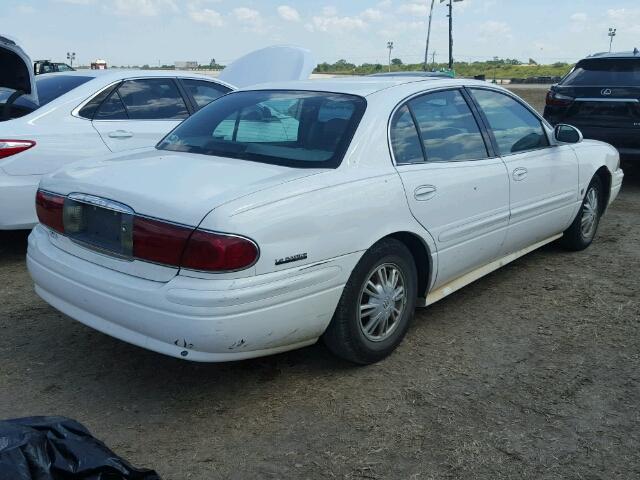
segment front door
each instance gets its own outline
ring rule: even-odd
[[[185,100],[178,89],[174,79],[168,78],[148,78],[124,81],[101,105],[94,117],[92,123],[109,149],[114,152],[138,148],[154,146],[189,114]]]
[[[555,146],[551,145],[540,118],[518,100],[505,93],[487,89],[470,89],[489,125],[497,148],[500,153],[509,172],[510,192],[510,223],[503,254],[513,253],[564,231],[570,224],[580,198],[578,190],[578,158],[569,145]]]
[[[442,285],[497,258],[502,248],[509,220],[509,181],[505,166],[501,159],[490,155],[486,140],[462,92],[456,88],[426,94],[410,100],[395,113],[391,127],[391,138],[395,161],[404,186],[410,208],[414,216],[436,241],[438,269],[435,287]]]

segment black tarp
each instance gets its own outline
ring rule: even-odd
[[[114,453],[102,442],[94,438],[84,426],[73,420],[62,417],[29,417],[24,418],[0,421],[0,480],[160,480],[159,476],[152,470],[135,468]]]

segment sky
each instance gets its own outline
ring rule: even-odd
[[[0,0],[0,32],[18,39],[32,59],[65,60],[67,51],[75,51],[78,62],[85,65],[97,58],[104,58],[112,65],[172,64],[178,60],[193,60],[206,64],[214,57],[218,63],[226,64],[252,50],[273,44],[292,44],[310,48],[318,62],[345,59],[354,63],[387,63],[387,41],[394,41],[393,55],[406,63],[417,63],[423,60],[429,0],[77,0]],[[593,52],[609,50],[608,27],[618,28],[613,49],[630,50],[640,46],[640,0],[463,0],[454,4],[454,55],[457,60],[471,61],[501,58],[534,59],[540,63],[573,62]],[[432,51],[436,51],[436,61],[446,62],[448,44],[446,6],[436,0],[432,29]]]

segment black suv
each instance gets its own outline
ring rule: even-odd
[[[551,124],[567,123],[578,127],[586,138],[601,140],[616,147],[624,160],[640,160],[640,51],[636,49],[632,52],[606,53],[595,54],[579,61],[571,72],[557,84],[552,86],[547,95],[544,116]]]

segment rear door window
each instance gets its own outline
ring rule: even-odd
[[[549,146],[548,139],[539,118],[518,101],[505,94],[495,91],[480,89],[471,89],[473,95],[487,119],[495,137],[501,155],[505,155],[542,148]]]
[[[181,81],[185,88],[193,98],[198,108],[202,108],[212,101],[229,92],[229,88],[216,83],[202,80],[186,79],[182,79]]]
[[[395,162],[398,164],[406,164],[423,163],[425,160],[420,142],[417,129],[407,105],[404,106],[397,110],[392,119],[390,132],[391,138],[391,143],[394,155]]]
[[[468,104],[459,90],[447,90],[424,95],[407,102],[416,120],[428,162],[458,161],[483,159],[488,157],[488,152],[478,125]]]
[[[172,79],[153,79],[127,80],[118,88],[118,92],[127,112],[129,119],[135,120],[183,119],[189,115],[185,102],[176,85]]]
[[[563,80],[562,85],[573,86],[631,86],[640,87],[640,60],[628,59],[593,59],[579,62],[575,69]]]
[[[128,119],[127,113],[123,103],[117,91],[111,94],[100,106],[94,117],[94,120],[121,120]]]

